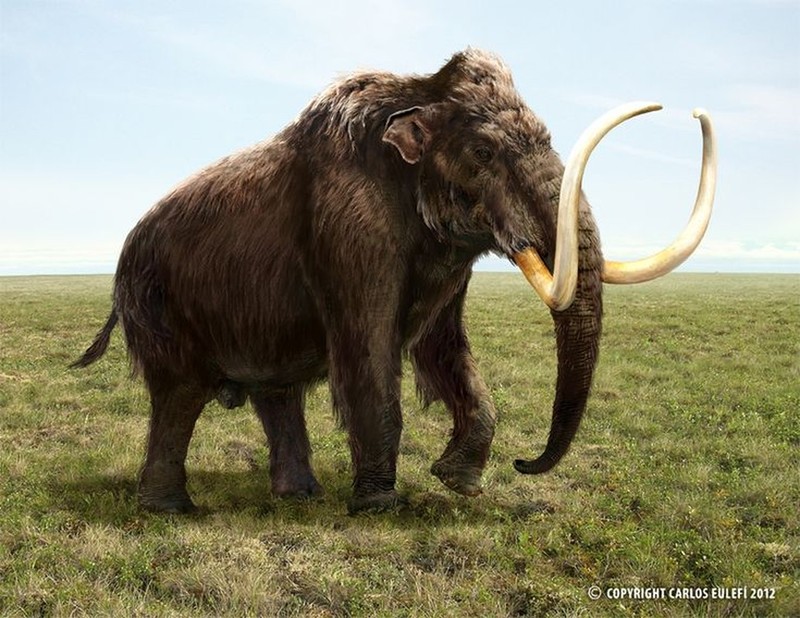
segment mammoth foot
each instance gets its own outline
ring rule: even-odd
[[[175,514],[186,514],[194,512],[198,509],[186,493],[163,496],[149,496],[145,495],[140,492],[139,499],[140,506],[144,509],[153,512]]]
[[[355,495],[348,501],[348,513],[351,515],[361,512],[385,512],[408,506],[408,500],[399,494],[394,490],[362,495]]]
[[[301,499],[310,499],[323,496],[325,492],[323,488],[312,474],[307,476],[308,477],[279,479],[273,478],[272,483],[272,494],[278,498]]]
[[[430,471],[435,476],[447,487],[453,491],[462,495],[472,497],[482,494],[481,480],[482,468],[466,464],[455,454],[449,456],[444,456],[433,464]]]
[[[197,510],[186,489],[186,474],[182,466],[166,465],[159,463],[149,463],[143,468],[138,485],[138,500],[141,507],[149,511],[178,514],[190,513]]]
[[[281,498],[292,498],[307,499],[322,496],[325,492],[313,473],[307,453],[287,453],[282,451],[272,453],[272,459],[270,466],[271,490],[274,497]]]
[[[430,471],[447,487],[457,493],[470,497],[482,494],[481,476],[489,456],[490,448],[494,435],[496,415],[493,405],[487,400],[482,400],[478,408],[457,433],[455,430],[443,454],[431,467]]]

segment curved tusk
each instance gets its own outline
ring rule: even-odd
[[[629,262],[606,261],[602,278],[605,283],[637,283],[655,279],[668,273],[682,263],[694,252],[707,229],[711,215],[715,193],[717,162],[716,139],[710,117],[706,110],[698,108],[693,111],[693,116],[700,121],[703,138],[703,153],[701,175],[696,201],[688,224],[673,243],[658,253],[640,260]]]
[[[578,262],[578,212],[581,195],[581,186],[584,170],[590,154],[603,137],[617,125],[637,115],[661,109],[661,104],[648,102],[631,102],[614,108],[593,122],[582,134],[569,156],[564,172],[560,191],[554,267],[552,276],[535,249],[529,248],[514,255],[513,259],[544,302],[553,310],[561,311],[569,307],[574,299],[577,284]]]

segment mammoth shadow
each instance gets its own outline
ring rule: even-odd
[[[452,435],[430,471],[455,493],[477,496],[495,430],[496,411],[471,353],[463,321],[464,301],[474,262],[491,251],[516,263],[551,310],[555,328],[558,364],[550,434],[540,457],[513,463],[520,473],[546,473],[565,455],[577,431],[589,397],[601,336],[603,282],[640,282],[669,272],[692,252],[704,234],[713,202],[716,156],[710,119],[697,110],[705,141],[699,194],[690,223],[675,243],[656,256],[629,264],[604,261],[599,234],[581,187],[583,169],[593,147],[615,124],[660,106],[636,102],[613,110],[586,130],[565,166],[552,147],[548,130],[516,91],[509,68],[493,54],[471,49],[456,54],[436,73],[416,76],[364,71],[341,79],[313,99],[297,119],[272,138],[214,163],[179,185],[144,215],[125,240],[115,275],[111,313],[92,345],[73,366],[86,367],[105,353],[113,328],[120,322],[134,370],[147,384],[152,408],[146,454],[138,485],[139,504],[155,511],[186,512],[195,508],[186,488],[185,458],[196,420],[207,403],[215,398],[229,408],[251,401],[268,439],[272,493],[277,496],[316,496],[323,491],[311,467],[311,450],[304,420],[304,394],[313,383],[328,379],[335,412],[348,434],[353,473],[349,511],[390,508],[402,502],[394,487],[402,421],[400,401],[401,361],[409,356],[423,404],[441,400],[453,416]]]
[[[347,489],[340,484],[332,494],[314,501],[269,499],[267,481],[262,475],[243,470],[193,469],[191,479],[192,490],[201,495],[217,497],[213,504],[204,504],[191,510],[191,517],[202,520],[213,514],[241,514],[244,510],[252,517],[265,520],[290,518],[297,523],[315,529],[323,520],[335,525],[338,511],[328,506],[338,504]],[[52,478],[46,488],[57,500],[60,509],[70,512],[79,522],[100,524],[123,529],[144,524],[136,504],[137,484],[133,477],[98,472],[77,478],[73,475]],[[456,494],[443,494],[421,486],[409,485],[414,495],[395,514],[394,521],[406,528],[428,529],[431,524],[461,523],[468,521],[484,525],[496,523],[498,506],[512,520],[522,521],[533,515],[549,515],[557,512],[558,506],[542,499],[531,500],[522,497],[496,502],[471,502],[467,504]],[[374,526],[379,528],[383,525],[374,519]]]

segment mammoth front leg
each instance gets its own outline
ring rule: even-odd
[[[419,388],[427,404],[435,400],[442,400],[452,414],[454,423],[451,439],[440,459],[433,464],[431,472],[449,488],[463,495],[474,496],[481,493],[481,475],[487,461],[496,423],[496,413],[487,388],[476,368],[462,323],[463,307],[466,289],[443,311],[425,335],[411,350]]]
[[[348,431],[354,472],[353,495],[348,506],[350,513],[365,510],[384,510],[403,503],[395,490],[396,468],[402,424],[400,401],[400,381],[401,369],[399,345],[392,345],[391,331],[386,332],[379,328],[360,330],[344,327],[336,331],[329,344],[331,358],[330,381],[334,403],[341,420]]]
[[[270,452],[270,472],[272,492],[277,497],[299,497],[303,498],[322,495],[324,491],[313,474],[310,461],[311,450],[303,413],[304,399],[302,387],[292,387],[280,392],[251,392],[251,399],[267,436]]]

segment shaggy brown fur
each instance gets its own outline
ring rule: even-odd
[[[494,432],[495,411],[470,352],[461,314],[473,262],[488,250],[509,256],[525,246],[534,246],[547,262],[554,251],[557,194],[563,169],[545,128],[516,92],[508,69],[496,56],[472,49],[454,55],[437,73],[425,77],[363,72],[338,81],[314,99],[298,118],[275,137],[215,163],[177,187],[142,218],[125,242],[116,272],[112,312],[106,325],[77,365],[86,366],[103,354],[116,321],[121,321],[134,369],[143,376],[152,397],[152,419],[139,492],[142,505],[156,510],[183,511],[193,508],[185,487],[184,461],[194,424],[205,403],[217,395],[226,406],[237,406],[250,396],[270,442],[272,488],[277,495],[310,495],[321,491],[310,467],[310,450],[303,417],[303,394],[309,385],[328,376],[337,414],[349,432],[354,470],[353,510],[395,505],[395,469],[402,423],[399,399],[402,353],[410,353],[424,401],[443,400],[454,416],[452,440],[431,470],[450,488],[466,495],[477,495]],[[550,440],[534,471],[550,469],[566,452],[583,413],[595,363],[601,316],[599,239],[587,204],[582,204],[580,278],[575,304],[555,317],[559,356],[559,374]]]

